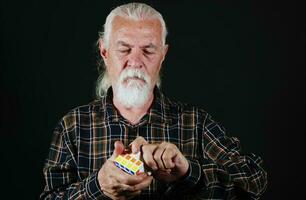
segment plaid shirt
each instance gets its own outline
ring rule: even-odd
[[[174,183],[165,183],[154,179],[149,187],[143,191],[136,199],[248,199],[258,199],[265,189],[267,184],[267,175],[262,166],[261,158],[253,154],[241,155],[239,142],[237,138],[227,136],[224,130],[219,124],[212,120],[211,116],[201,109],[169,100],[156,88],[154,92],[154,100],[147,114],[136,125],[132,125],[118,113],[112,102],[112,92],[110,88],[106,96],[87,105],[75,108],[62,118],[55,129],[48,157],[43,171],[46,182],[45,189],[39,198],[44,199],[108,199],[100,189],[97,177],[99,170],[105,161],[112,155],[115,141],[120,140],[127,146],[138,136],[142,136],[150,143],[157,143],[165,141],[175,144],[189,161],[189,170],[187,175],[181,180]]]

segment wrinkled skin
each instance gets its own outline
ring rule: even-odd
[[[131,144],[132,153],[136,153],[141,150],[143,159],[146,165],[153,170],[153,174],[154,178],[167,182],[173,182],[178,180],[183,177],[187,173],[189,168],[189,164],[186,158],[182,154],[178,148],[174,144],[166,142],[150,144],[142,137],[137,137]]]
[[[121,200],[130,199],[140,194],[142,189],[147,187],[152,183],[153,177],[148,175],[144,173],[139,175],[132,175],[128,174],[115,166],[114,161],[117,156],[123,153],[124,147],[121,142],[117,141],[115,144],[115,148],[113,154],[103,165],[98,174],[98,179],[100,187],[104,194],[112,199]]]
[[[150,144],[142,137],[137,137],[130,145],[131,151],[135,154],[142,150],[143,161],[145,162],[146,166],[153,170],[153,175],[156,179],[167,182],[173,182],[178,180],[184,176],[187,172],[189,167],[188,161],[174,144],[166,142]],[[148,188],[154,178],[144,173],[137,175],[130,175],[115,166],[114,161],[116,157],[124,152],[125,146],[119,141],[115,141],[115,148],[113,154],[104,164],[100,170],[98,176],[98,180],[101,188],[104,194],[112,199],[124,200],[133,198],[141,193],[141,190]]]

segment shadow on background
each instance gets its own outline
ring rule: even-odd
[[[299,199],[306,196],[302,191],[305,180],[305,77],[304,70],[305,44],[306,38],[301,6],[292,1],[284,3],[277,2],[263,3],[253,1],[215,1],[203,3],[193,3],[186,1],[175,3],[156,1],[147,1],[163,14],[169,29],[168,41],[170,48],[162,72],[164,93],[175,99],[200,106],[205,109],[226,127],[229,135],[239,137],[245,152],[253,152],[263,157],[269,176],[269,185],[263,199]],[[112,8],[120,4],[109,1],[16,1],[2,0],[0,6],[0,69],[1,141],[1,169],[2,175],[1,188],[5,191],[0,194],[10,199],[37,199],[43,188],[44,183],[42,172],[44,161],[47,155],[53,129],[58,120],[69,110],[79,105],[86,104],[94,98],[94,85],[97,77],[95,49],[94,45],[105,18]]]

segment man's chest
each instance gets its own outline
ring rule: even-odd
[[[122,141],[126,147],[138,137],[141,136],[149,143],[154,143],[169,142],[175,144],[186,157],[194,158],[198,156],[199,152],[199,140],[201,136],[201,126],[193,125],[186,126],[179,123],[166,124],[164,123],[149,123],[138,126],[129,126],[123,123],[117,122],[107,122],[109,123],[92,124],[94,125],[76,127],[73,134],[75,134],[75,139],[73,143],[74,149],[76,149],[75,153],[79,174],[81,177],[86,176],[90,173],[99,169],[108,158],[112,155],[115,141]]]

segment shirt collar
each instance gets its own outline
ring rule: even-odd
[[[143,124],[144,122],[151,123],[171,123],[170,106],[164,95],[162,93],[156,86],[154,89],[154,99],[146,115],[142,118],[138,124]],[[107,91],[106,97],[104,99],[103,98],[106,111],[106,115],[105,116],[107,120],[113,121],[117,122],[121,120],[126,121],[120,114],[118,110],[116,108],[113,103],[113,91],[111,86]]]

